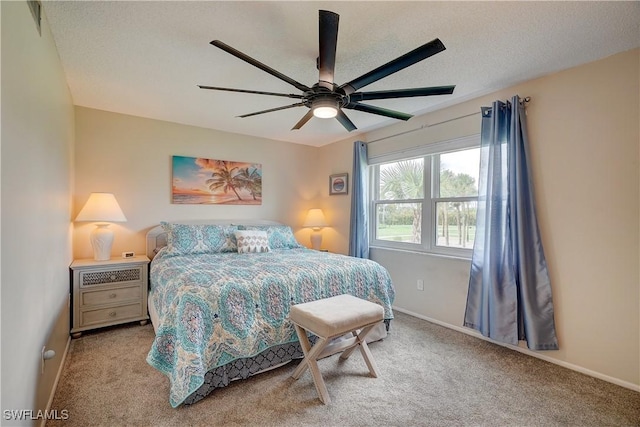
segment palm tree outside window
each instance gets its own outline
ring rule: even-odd
[[[371,240],[372,246],[393,247],[417,251],[432,252],[470,257],[474,241],[478,194],[479,150],[477,137],[468,140],[467,147],[446,152],[446,147],[440,151],[421,156],[376,164],[371,170],[373,183]]]

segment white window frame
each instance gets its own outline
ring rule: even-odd
[[[437,220],[436,203],[450,200],[450,197],[434,197],[435,188],[439,188],[439,175],[431,173],[440,158],[434,156],[462,150],[480,147],[480,133],[465,137],[443,141],[369,157],[370,173],[370,191],[368,208],[370,247],[379,248],[397,249],[415,252],[435,254],[470,259],[472,252],[472,248],[461,248],[437,246],[437,234],[435,226]],[[377,193],[379,186],[379,164],[421,158],[428,156],[424,163],[424,199],[410,199],[396,201],[400,203],[422,203],[421,230],[421,244],[376,239],[377,223],[376,209],[378,205],[393,203],[395,201],[383,200],[377,200]],[[478,197],[455,197],[456,200],[478,201]]]

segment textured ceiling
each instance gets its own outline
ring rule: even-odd
[[[347,82],[431,40],[440,37],[447,50],[362,89],[367,91],[456,84],[454,95],[373,101],[367,103],[418,115],[528,80],[640,46],[640,2],[269,2],[198,2],[176,1],[144,2],[79,2],[48,1],[42,3],[60,55],[75,105],[291,142],[319,146],[351,136],[335,119],[311,119],[300,131],[289,130],[307,111],[306,106],[245,118],[235,116],[297,102],[288,98],[202,90],[197,84],[274,92],[299,93],[297,89],[209,44],[216,38],[309,87],[318,81],[318,9],[332,10],[340,15],[335,78],[337,85]],[[361,132],[392,124],[395,120],[352,110],[344,110]]]

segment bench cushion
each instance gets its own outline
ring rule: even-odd
[[[353,331],[367,325],[383,320],[384,310],[382,306],[350,295],[345,294],[337,296],[295,305],[291,307],[289,316],[291,321],[323,338],[329,338]]]

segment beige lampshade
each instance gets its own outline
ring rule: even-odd
[[[112,193],[91,193],[89,198],[84,206],[74,221],[97,222],[126,222],[127,220],[116,199]]]
[[[77,222],[81,221],[88,222],[97,222],[96,227],[90,234],[90,240],[94,253],[94,260],[99,261],[105,261],[110,259],[112,246],[114,238],[114,233],[108,227],[110,222],[126,222],[127,220],[112,193],[91,193],[89,198],[75,220]]]
[[[324,214],[322,210],[317,208],[309,210],[306,218],[303,224],[303,227],[319,228],[328,226]]]

